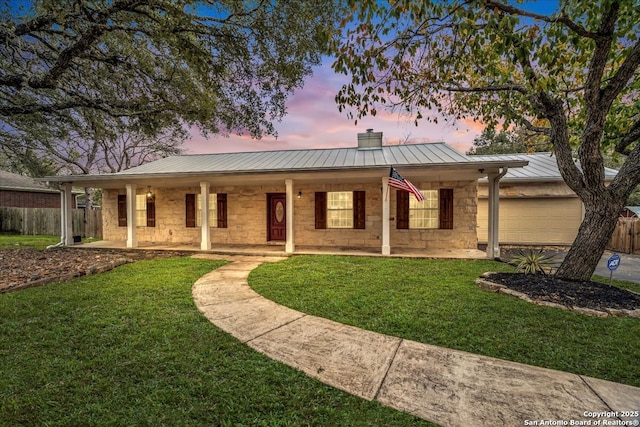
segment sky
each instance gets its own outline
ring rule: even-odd
[[[383,144],[388,145],[405,141],[409,143],[444,142],[461,152],[465,152],[472,146],[474,138],[480,135],[484,128],[484,124],[468,119],[450,123],[443,120],[436,124],[421,120],[417,127],[411,118],[394,113],[379,110],[376,116],[359,119],[357,125],[347,116],[347,112],[339,112],[334,98],[343,84],[348,83],[348,76],[335,74],[331,68],[332,58],[326,57],[321,65],[314,68],[312,76],[307,77],[303,87],[290,96],[287,103],[287,115],[275,125],[278,137],[266,136],[259,140],[253,139],[248,135],[211,136],[207,139],[200,134],[196,128],[192,129],[191,138],[185,142],[186,154],[218,153],[347,147],[355,147],[357,143],[357,134],[372,129],[377,132],[383,132]],[[540,14],[551,14],[557,8],[558,0],[527,0],[517,6]]]
[[[445,142],[463,153],[471,147],[474,138],[482,132],[483,125],[470,120],[460,121],[454,124],[435,124],[420,120],[418,127],[410,117],[380,110],[376,116],[359,119],[357,125],[348,117],[346,111],[340,112],[334,98],[343,84],[347,83],[348,76],[335,74],[331,68],[332,59],[327,57],[320,66],[314,68],[313,75],[306,78],[303,89],[298,89],[287,101],[287,115],[279,122],[274,123],[278,137],[266,136],[259,140],[253,139],[248,135],[211,136],[207,139],[201,135],[196,128],[192,129],[191,138],[185,142],[186,154],[222,153],[252,151],[294,150],[301,149],[352,147],[357,146],[357,134],[372,129],[377,132],[383,132],[383,144],[388,145],[407,140],[411,143],[434,142]]]
[[[462,152],[466,152],[472,145],[474,138],[480,135],[485,126],[470,119],[450,123],[443,120],[436,124],[421,120],[416,127],[412,118],[395,113],[379,110],[376,116],[359,119],[357,125],[347,115],[347,111],[339,112],[334,99],[342,85],[348,82],[348,76],[335,74],[331,68],[332,58],[324,57],[323,63],[313,69],[313,74],[306,79],[303,87],[290,96],[287,102],[287,115],[279,122],[274,123],[278,136],[264,136],[261,140],[252,139],[249,134],[240,136],[232,134],[227,137],[214,135],[205,138],[196,127],[190,130],[191,137],[183,144],[187,154],[217,153],[347,147],[355,147],[357,143],[357,134],[372,129],[377,132],[383,132],[383,144],[388,145],[405,141],[412,143],[435,142],[444,142]],[[517,6],[540,13],[549,14],[557,7],[558,0],[527,0]],[[9,0],[13,6],[24,5],[28,0]]]

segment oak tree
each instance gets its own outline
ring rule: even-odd
[[[640,11],[635,0],[559,0],[555,12],[548,14],[533,11],[530,3],[495,0],[411,1],[351,0],[352,14],[343,21],[345,35],[332,41],[333,50],[337,58],[333,66],[336,71],[351,75],[351,83],[344,86],[335,98],[341,109],[354,107],[359,117],[375,113],[381,105],[407,109],[419,120],[474,118],[490,126],[519,126],[547,136],[552,144],[563,179],[584,203],[585,214],[576,238],[557,272],[558,277],[589,280],[615,227],[619,213],[629,195],[640,181],[640,34]],[[606,186],[602,152],[611,148],[626,158],[616,178]],[[575,162],[572,147],[578,155],[579,167]]]
[[[27,3],[0,1],[0,128],[6,132],[31,130],[22,126],[29,121],[49,122],[61,126],[76,114],[102,115],[126,125],[138,133],[154,136],[158,131],[196,126],[206,133],[249,133],[254,137],[274,133],[273,122],[284,116],[286,98],[311,72],[311,67],[319,63],[328,35],[340,10],[332,2],[321,0],[304,1],[166,0],[33,0]]]

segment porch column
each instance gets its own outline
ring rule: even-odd
[[[491,259],[500,257],[499,236],[499,180],[507,173],[508,168],[504,167],[500,172],[489,173],[488,177],[489,183],[488,188],[489,192],[488,197],[488,230],[487,257]]]
[[[127,224],[127,235],[126,248],[137,248],[136,223],[136,200],[137,186],[134,184],[126,184],[126,202]]]
[[[386,256],[390,255],[390,206],[389,195],[390,191],[388,185],[389,177],[383,177],[382,180],[382,244],[381,253]]]
[[[201,192],[201,250],[210,250],[211,248],[210,228],[209,219],[209,210],[210,188],[210,184],[207,182],[200,182]]]
[[[293,188],[293,179],[285,179],[286,193],[286,232],[285,253],[293,253],[295,249],[294,238],[294,208],[293,203],[294,199]]]
[[[62,230],[63,241],[64,246],[69,246],[73,245],[72,208],[72,183],[63,183],[62,186],[62,226],[61,224]]]

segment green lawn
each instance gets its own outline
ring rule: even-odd
[[[352,396],[322,384],[297,371],[258,353],[212,325],[195,307],[191,294],[191,285],[202,275],[219,266],[221,262],[183,258],[144,261],[123,266],[106,273],[51,285],[0,295],[0,425],[101,426],[105,425],[200,426],[413,426],[428,424],[412,416]]]
[[[0,234],[0,249],[9,249],[25,247],[32,247],[38,249],[44,249],[48,246],[60,242],[60,236],[46,235],[20,235]]]
[[[278,263],[262,265],[251,273],[249,283],[257,292],[279,303],[303,312],[386,334],[416,341],[585,375],[640,386],[640,320],[627,318],[597,318],[551,308],[537,306],[510,296],[488,292],[475,285],[475,279],[485,271],[514,271],[512,266],[492,261],[397,259],[337,256],[297,256]]]
[[[48,235],[24,235],[4,234],[0,234],[0,249],[11,249],[29,247],[43,250],[48,246],[56,244],[60,241],[60,236]],[[99,240],[101,239],[89,238],[83,238],[81,242],[85,243]]]

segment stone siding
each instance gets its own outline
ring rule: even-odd
[[[380,248],[382,244],[382,197],[390,197],[390,242],[392,248],[423,249],[475,249],[477,245],[476,228],[476,182],[444,182],[414,183],[422,189],[454,188],[454,230],[397,230],[395,226],[396,190],[382,188],[381,184],[322,184],[294,183],[294,242],[296,246],[321,246],[367,248]],[[283,242],[267,242],[267,193],[285,193],[285,184],[281,186],[211,186],[210,193],[227,193],[227,228],[211,228],[211,240],[213,248],[217,244],[283,244]],[[199,187],[180,188],[154,188],[156,213],[156,227],[137,227],[137,238],[139,242],[165,243],[189,243],[199,246],[201,227],[189,228],[185,226],[185,194],[201,192]],[[366,228],[361,230],[351,229],[328,229],[316,230],[315,225],[315,191],[359,191],[366,192]],[[123,190],[104,190],[102,203],[104,240],[126,240],[126,227],[119,227],[117,217],[117,195],[127,193]],[[147,188],[139,187],[139,194],[145,193]],[[298,192],[302,193],[298,199]]]
[[[396,229],[394,220],[391,221],[391,249],[396,248],[419,249],[477,249],[477,233],[476,229],[477,213],[477,186],[475,181],[444,181],[440,182],[413,182],[421,190],[448,188],[453,189],[454,214],[453,219],[453,229],[408,229],[400,230]],[[392,197],[391,204],[391,219],[395,218],[396,208],[395,191],[391,190]]]

